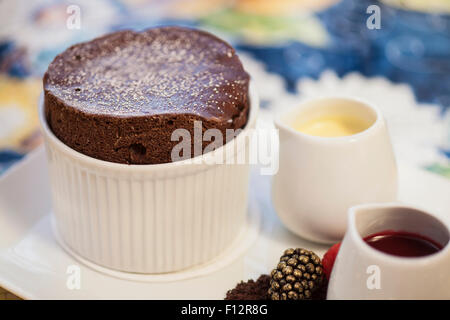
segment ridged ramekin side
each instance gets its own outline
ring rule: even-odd
[[[46,146],[49,153],[54,209],[58,229],[65,242],[80,255],[100,265],[123,271],[147,273],[160,273],[180,270],[209,261],[225,250],[241,230],[246,215],[248,176],[248,165],[214,165],[186,176],[159,178],[155,179],[150,175],[139,180],[117,176],[112,172],[81,165],[72,159],[60,153],[51,146]]]

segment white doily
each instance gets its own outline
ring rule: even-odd
[[[381,110],[387,121],[397,158],[402,161],[406,161],[414,165],[422,166],[437,162],[442,163],[450,163],[440,150],[449,146],[449,128],[450,113],[442,115],[440,106],[429,104],[419,104],[416,100],[411,87],[405,84],[395,84],[384,78],[379,77],[373,78],[367,78],[358,73],[352,73],[340,79],[333,71],[325,71],[318,80],[305,79],[298,82],[297,87],[300,97],[307,98],[322,96],[345,95],[358,97],[373,103]]]
[[[239,55],[252,78],[262,102],[262,109],[260,113],[261,120],[266,123],[271,121],[275,113],[299,104],[302,100],[316,97],[337,96],[354,96],[370,102],[377,106],[382,112],[387,121],[395,152],[398,160],[422,167],[435,163],[450,165],[450,161],[440,150],[450,148],[450,111],[443,115],[439,106],[431,104],[419,104],[416,100],[411,87],[405,84],[396,84],[385,78],[380,77],[368,78],[358,73],[352,73],[340,78],[332,71],[326,71],[317,79],[302,79],[298,81],[297,86],[298,94],[292,94],[286,91],[283,77],[266,71],[263,63],[257,61],[247,54],[240,53]]]

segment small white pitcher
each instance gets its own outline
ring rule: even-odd
[[[450,299],[450,231],[448,225],[435,216],[429,213],[416,208],[394,203],[372,204],[356,206],[349,210],[347,231],[335,262],[328,288],[327,299]],[[436,253],[420,257],[402,257],[388,254],[373,248],[364,241],[364,237],[386,230],[404,231],[422,235],[442,245],[442,249]]]
[[[348,208],[354,205],[365,203],[395,201],[397,193],[397,170],[392,148],[385,122],[379,110],[365,102],[351,98],[324,98],[307,101],[293,110],[278,117],[275,122],[280,138],[280,166],[273,183],[273,200],[276,211],[284,225],[293,232],[308,240],[324,243],[333,243],[341,240],[346,230],[346,217]],[[307,119],[319,115],[336,113],[358,117],[372,123],[368,129],[354,135],[338,137],[321,137],[308,135],[293,129],[296,120],[303,118]]]

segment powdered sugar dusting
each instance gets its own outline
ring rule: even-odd
[[[167,113],[174,114],[194,114],[228,120],[240,112],[247,101],[249,75],[244,70],[233,48],[219,39],[207,33],[179,27],[164,27],[147,30],[143,32],[123,31],[111,34],[86,43],[73,46],[55,58],[49,67],[44,82],[45,89],[68,105],[85,112],[121,116],[137,116]]]

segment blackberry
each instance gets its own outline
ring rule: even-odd
[[[319,291],[324,281],[323,267],[320,258],[314,252],[300,248],[294,249],[290,248],[285,251],[276,268],[271,273],[270,287],[268,293],[271,300],[296,300],[311,299],[316,291]]]

